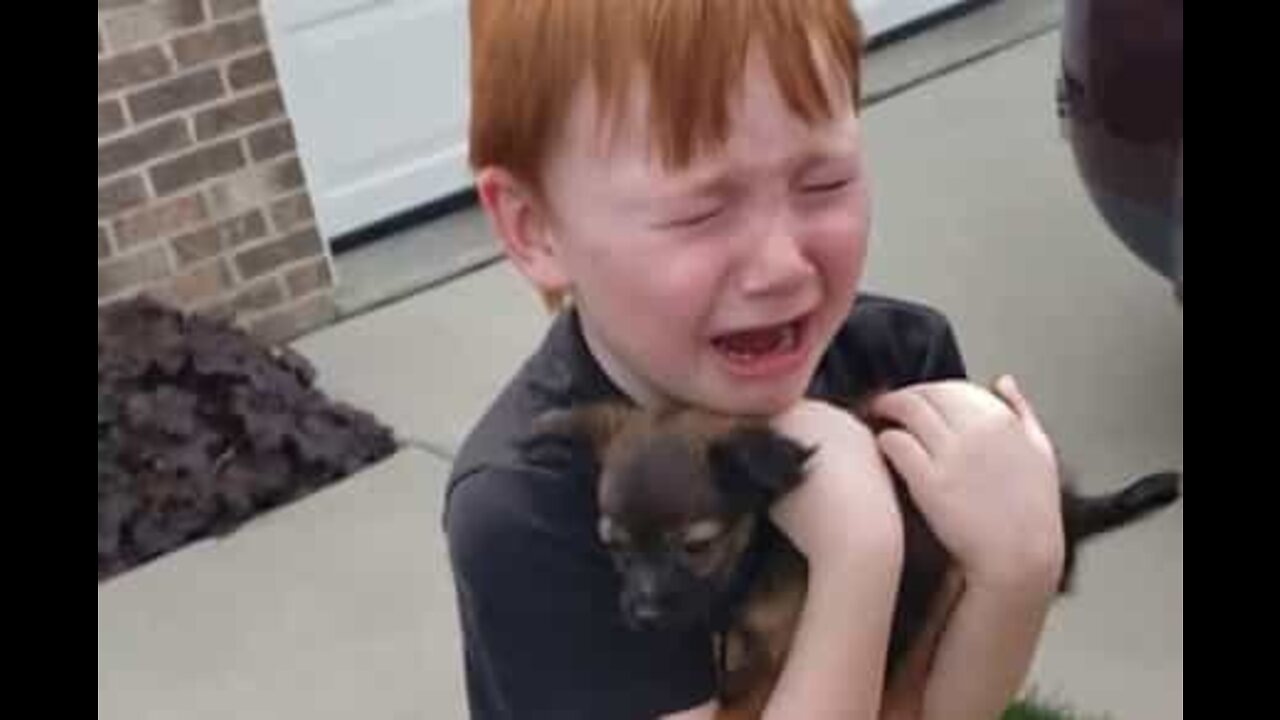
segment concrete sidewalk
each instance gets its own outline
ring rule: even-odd
[[[202,544],[98,588],[98,718],[465,718],[456,618],[438,518],[449,457],[490,398],[536,343],[547,321],[535,297],[508,265],[500,264],[307,338],[297,347],[317,364],[322,387],[391,423],[412,446],[387,463],[257,523],[223,542]],[[1183,319],[1167,284],[1142,267],[1105,228],[1085,197],[1057,128],[1053,99],[1059,37],[1052,33],[879,104],[865,117],[876,206],[869,287],[934,303],[953,318],[974,377],[1015,372],[1087,487],[1104,488],[1135,472],[1183,465]],[[1075,595],[1059,604],[1034,669],[1034,683],[1048,694],[1120,720],[1178,720],[1183,717],[1183,511],[1180,507],[1086,549]]]

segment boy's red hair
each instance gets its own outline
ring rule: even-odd
[[[566,118],[574,95],[589,72],[605,117],[619,118],[635,77],[647,82],[650,100],[650,129],[653,145],[667,167],[682,168],[702,152],[714,150],[728,138],[728,102],[743,73],[748,44],[761,42],[786,101],[797,115],[810,121],[831,117],[836,98],[829,98],[822,81],[822,63],[828,63],[845,78],[855,103],[859,96],[862,29],[849,0],[471,0],[471,81],[470,160],[473,167],[503,166],[537,191],[543,162]]]

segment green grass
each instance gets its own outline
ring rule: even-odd
[[[1093,714],[1085,715],[1063,703],[1049,700],[1032,694],[1010,706],[1000,720],[1111,720],[1108,716]]]

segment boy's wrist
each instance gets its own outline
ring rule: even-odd
[[[1024,682],[1050,607],[1052,594],[1032,585],[968,585],[964,589],[941,637],[937,654],[924,690],[924,708],[922,716],[925,720],[984,720],[997,717],[1013,698]],[[973,667],[982,667],[984,671],[975,677]]]
[[[901,559],[868,556],[861,565],[832,563],[811,568],[800,624],[784,668],[764,714],[766,718],[819,717],[877,717],[882,700],[884,670]]]
[[[843,587],[863,585],[870,578],[887,578],[896,582],[903,569],[905,554],[904,538],[900,521],[895,517],[892,522],[886,521],[881,529],[873,531],[864,528],[813,550],[807,559],[810,567],[811,582],[823,582]]]
[[[1049,599],[1056,596],[1064,566],[1064,548],[1062,543],[1047,542],[1039,544],[1030,543],[999,559],[964,567],[965,587],[1000,596],[1013,598],[1017,597],[1041,600]]]

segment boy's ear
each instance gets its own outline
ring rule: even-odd
[[[477,174],[476,185],[479,198],[500,238],[507,255],[517,267],[545,296],[562,294],[568,290],[569,282],[554,244],[547,212],[532,188],[505,168],[491,167],[482,170]]]
[[[728,496],[739,500],[752,508],[764,507],[795,487],[804,477],[805,465],[816,449],[805,447],[764,425],[740,425],[723,436],[711,441],[708,448],[709,460],[716,485]]]

